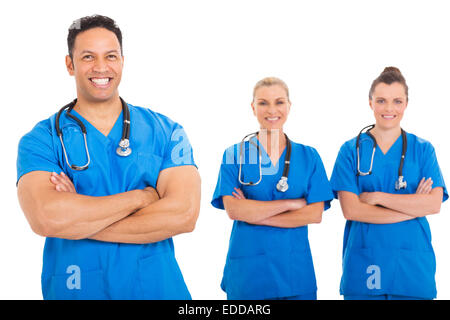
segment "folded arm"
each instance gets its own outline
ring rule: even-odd
[[[286,212],[273,216],[263,220],[256,223],[255,224],[271,226],[283,228],[294,228],[314,223],[320,223],[322,219],[322,214],[324,210],[324,202],[316,202],[305,206],[299,209]]]
[[[320,223],[323,210],[323,202],[307,205],[305,199],[289,199],[266,201],[262,201],[246,199],[244,195],[240,189],[235,188],[235,192],[233,192],[233,196],[223,196],[223,200],[225,209],[232,220],[238,220],[253,224],[289,228],[297,227],[313,223]]]
[[[359,196],[360,200],[368,204],[380,206],[406,214],[413,217],[422,217],[427,215],[439,213],[443,195],[443,188],[441,187],[432,188],[433,181],[429,177],[426,181],[423,177],[417,189],[415,194],[393,194],[381,192],[373,192],[363,193]]]
[[[198,217],[200,208],[200,177],[196,168],[190,165],[170,168],[161,171],[158,180],[157,189],[161,199],[129,216],[113,224],[101,231],[91,237],[92,239],[111,242],[134,243],[150,243],[160,241],[181,233],[192,232]]]
[[[439,213],[443,196],[443,190],[440,186],[432,190],[429,194],[394,194],[379,192],[373,192],[370,200],[373,205],[378,205],[389,209],[394,210],[413,217],[422,217],[428,215]]]
[[[135,190],[118,194],[112,196],[96,197],[86,196],[68,192],[58,192],[50,180],[52,173],[43,171],[33,171],[21,177],[18,183],[18,200],[33,231],[41,236],[71,239],[81,239],[89,237],[119,220],[138,210],[147,206],[158,198],[156,192],[149,190]]]

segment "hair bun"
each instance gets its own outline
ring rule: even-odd
[[[389,73],[396,73],[401,74],[400,70],[396,67],[390,66],[388,67],[387,67],[383,70],[382,74]]]

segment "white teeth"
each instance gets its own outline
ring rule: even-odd
[[[275,121],[279,119],[279,117],[275,117],[273,118],[265,118],[270,121]]]
[[[391,116],[385,115],[381,116],[386,119],[392,119],[396,117],[392,115]]]
[[[100,78],[102,79],[97,78],[93,78],[90,80],[96,84],[100,85],[104,85],[108,83],[109,83],[109,78]]]

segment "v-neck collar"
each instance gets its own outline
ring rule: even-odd
[[[377,148],[380,152],[382,156],[387,156],[390,152],[391,150],[395,148],[398,143],[399,140],[402,140],[402,134],[400,134],[400,135],[388,149],[385,153],[382,150],[377,141]]]
[[[266,151],[263,145],[262,145],[257,137],[254,137],[254,139],[256,139],[258,145],[262,150],[263,158],[269,159],[271,166],[272,167],[277,168],[279,164],[281,159],[284,155],[286,153],[287,145],[283,150],[283,151],[280,155],[276,163],[274,164],[272,161],[272,160]]]
[[[82,121],[84,125],[91,128],[91,131],[96,132],[97,135],[102,137],[104,139],[109,140],[107,141],[112,140],[114,135],[117,130],[121,131],[121,127],[119,130],[118,128],[123,121],[123,111],[121,111],[115,122],[113,126],[109,132],[106,136],[99,130],[80,114],[75,110],[73,108],[70,112]]]

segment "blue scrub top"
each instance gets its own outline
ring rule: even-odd
[[[436,298],[435,272],[436,266],[434,253],[431,242],[431,233],[426,217],[420,217],[412,220],[391,224],[373,224],[354,221],[347,221],[344,234],[343,255],[343,272],[339,292],[343,295],[393,295],[428,298]],[[443,202],[448,198],[447,190],[439,167],[434,149],[431,143],[407,132],[407,148],[403,170],[404,179],[407,183],[407,189],[395,190],[395,182],[398,178],[398,171],[402,150],[402,140],[401,135],[384,155],[377,145],[374,157],[372,175],[356,177],[357,168],[356,137],[348,141],[340,148],[331,178],[332,189],[337,199],[337,191],[348,191],[358,195],[363,192],[382,192],[394,194],[414,194],[422,177],[433,179],[433,187],[443,187]],[[365,132],[360,138],[360,171],[365,172],[369,171],[373,147],[372,139]],[[379,276],[378,283],[373,281]]]
[[[262,299],[294,296],[317,292],[313,263],[308,238],[308,231],[307,226],[295,228],[282,228],[255,225],[240,221],[234,221],[229,246],[221,287],[226,292],[229,299]],[[213,196],[212,205],[217,208],[224,209],[222,197],[226,195],[232,196],[235,187],[240,188],[247,199],[266,201],[285,199],[294,199],[305,198],[308,204],[325,201],[325,210],[330,207],[330,202],[333,198],[332,190],[323,165],[319,155],[315,149],[298,143],[291,142],[292,146],[291,152],[290,169],[288,177],[289,189],[284,193],[277,190],[276,185],[282,175],[286,150],[282,154],[277,164],[273,165],[263,147],[260,146],[262,153],[262,180],[258,185],[252,186],[241,185],[238,181],[239,163],[240,154],[239,150],[240,144],[236,144],[225,151],[219,174],[217,185]],[[242,182],[259,181],[259,164],[257,148],[253,144],[246,142],[244,150],[245,158],[243,162],[241,178]],[[260,142],[254,137],[255,144]]]
[[[133,152],[127,157],[118,156],[115,152],[122,135],[123,114],[120,115],[108,136],[105,136],[73,109],[72,113],[82,121],[87,130],[87,141],[91,159],[91,163],[86,171],[77,171],[70,169],[66,163],[60,141],[55,129],[55,115],[39,123],[20,140],[18,152],[17,167],[18,181],[22,175],[32,171],[64,172],[72,181],[78,193],[90,196],[107,196],[150,186],[155,188],[160,171],[171,167],[185,165],[195,165],[190,143],[182,127],[165,116],[145,108],[129,105],[130,115],[130,146]],[[174,246],[171,238],[159,242],[147,244],[129,244],[104,242],[86,239],[80,240],[71,240],[55,238],[47,238],[45,243],[42,276],[42,290],[44,299],[191,299],[174,255]],[[60,124],[70,164],[83,165],[87,160],[82,133],[78,125],[64,113],[60,118]]]

